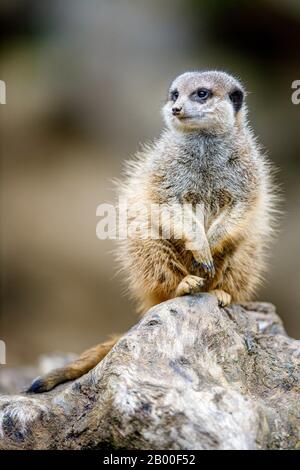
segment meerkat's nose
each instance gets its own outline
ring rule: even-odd
[[[172,107],[172,113],[174,116],[179,115],[181,114],[182,110],[182,106],[176,106]]]

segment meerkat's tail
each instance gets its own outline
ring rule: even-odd
[[[96,366],[108,353],[116,343],[121,336],[115,336],[106,342],[97,345],[85,351],[73,362],[63,367],[55,369],[51,371],[43,376],[36,378],[28,389],[26,393],[40,393],[48,391],[52,389],[59,384],[67,381],[76,379],[80,377]]]

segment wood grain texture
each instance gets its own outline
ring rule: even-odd
[[[288,337],[272,305],[265,303],[236,304],[220,310],[215,298],[207,293],[170,300],[151,309],[118,343],[98,366],[80,379],[60,386],[50,392],[39,395],[0,395],[0,449],[225,449],[300,449],[300,342]],[[7,384],[8,372],[4,369],[0,382],[3,392]],[[29,369],[26,369],[26,386],[29,382]]]

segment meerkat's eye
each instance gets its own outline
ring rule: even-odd
[[[170,92],[170,100],[174,102],[178,99],[179,95],[179,93],[177,89],[176,89]]]
[[[199,89],[197,92],[197,96],[202,99],[203,99],[207,98],[209,94],[208,90],[203,89]]]
[[[196,95],[195,97],[199,100],[204,101],[210,97],[211,95],[211,91],[205,88],[199,88],[196,92],[195,91]]]
[[[193,92],[190,96],[190,99],[194,101],[196,101],[200,103],[204,103],[206,100],[212,96],[212,91],[206,88],[199,88]]]

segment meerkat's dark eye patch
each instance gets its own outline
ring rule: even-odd
[[[237,112],[241,109],[243,102],[244,98],[244,94],[242,90],[238,88],[235,88],[234,90],[230,92],[229,97],[233,105],[235,112]]]
[[[203,103],[209,98],[212,96],[212,91],[206,88],[199,88],[193,92],[190,97],[191,99],[191,100]]]
[[[170,100],[174,102],[178,99],[179,95],[179,93],[177,89],[173,90],[170,93]]]

